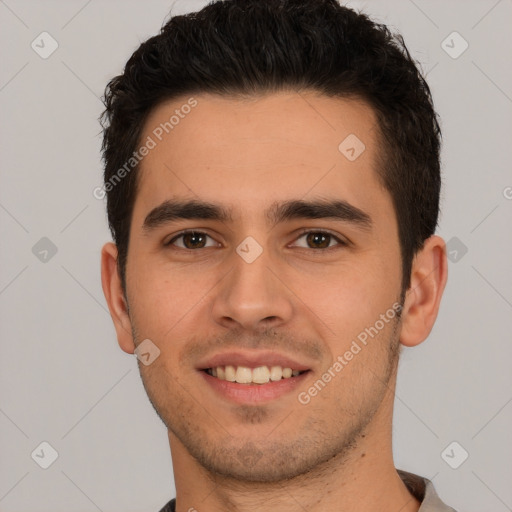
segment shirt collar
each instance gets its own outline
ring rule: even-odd
[[[455,509],[451,508],[441,501],[432,483],[429,479],[407,472],[400,470],[396,470],[411,494],[421,502],[421,505],[418,512],[456,512]]]

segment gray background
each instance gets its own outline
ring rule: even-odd
[[[172,5],[170,1],[55,1],[0,0],[2,63],[0,74],[1,152],[0,225],[1,229],[0,312],[0,511],[7,512],[152,511],[162,506],[175,493],[166,431],[145,396],[134,357],[119,350],[100,284],[100,248],[109,239],[103,201],[93,198],[93,189],[101,184],[99,117],[103,88],[141,42],[158,31]],[[512,385],[512,314],[512,209],[511,138],[512,132],[511,1],[401,1],[348,3],[401,31],[409,48],[428,75],[444,132],[443,162],[444,186],[439,234],[448,241],[451,258],[448,284],[437,323],[428,341],[403,353],[398,384],[394,428],[394,450],[397,466],[431,478],[444,500],[462,511],[512,511]],[[58,49],[45,60],[30,47],[45,30],[58,42]],[[59,454],[48,470],[38,466],[51,452],[38,446],[46,440]],[[206,2],[175,1],[173,13],[195,10]],[[464,41],[453,36],[442,43],[455,30],[470,44],[457,59],[447,54],[459,52]],[[453,440],[460,444],[448,449],[444,458],[440,455]],[[465,449],[469,458],[452,470],[463,459]]]

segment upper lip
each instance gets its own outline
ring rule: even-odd
[[[215,354],[199,362],[197,368],[201,370],[205,370],[209,368],[213,368],[230,365],[237,366],[243,366],[253,368],[264,366],[280,366],[284,368],[290,368],[293,370],[304,371],[308,370],[312,367],[297,361],[288,356],[270,351],[260,351],[248,352],[235,351]]]

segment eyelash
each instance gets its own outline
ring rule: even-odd
[[[339,249],[339,248],[349,246],[348,242],[343,240],[329,231],[321,230],[304,229],[304,230],[300,232],[296,240],[300,239],[304,236],[312,233],[317,234],[326,235],[338,242],[337,245],[330,247],[314,249],[309,247],[313,251],[318,252],[322,252]],[[212,239],[214,238],[204,232],[195,230],[184,230],[176,235],[163,245],[166,247],[172,247],[174,242],[179,239],[188,234],[204,235]],[[196,251],[200,249],[204,249],[209,247],[204,247],[196,249],[190,249],[179,247],[173,247],[177,250],[191,251]],[[302,249],[307,249],[309,248],[300,247]]]

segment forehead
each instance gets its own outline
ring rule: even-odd
[[[202,94],[177,98],[159,105],[147,118],[140,142],[153,146],[139,165],[138,191],[135,209],[148,209],[172,197],[179,196],[229,204],[246,212],[261,209],[262,202],[270,203],[282,200],[304,198],[307,194],[339,196],[356,203],[364,204],[363,198],[385,193],[376,172],[378,157],[378,124],[373,110],[361,100],[325,97],[314,92],[281,92],[243,99],[224,96]]]

